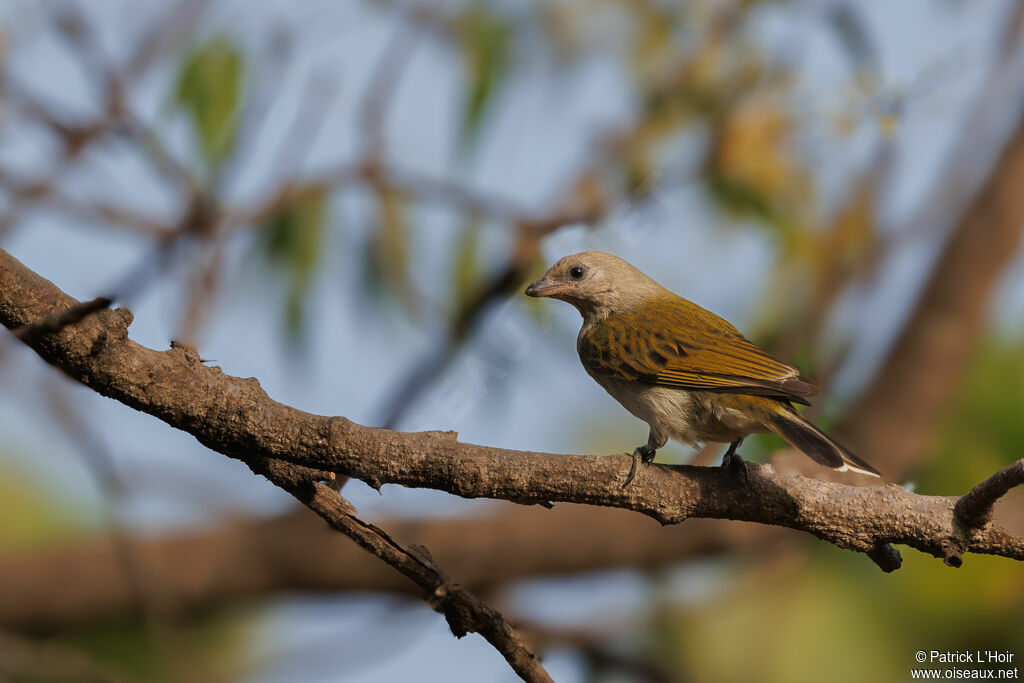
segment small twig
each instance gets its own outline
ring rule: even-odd
[[[42,336],[55,333],[70,325],[76,324],[90,314],[109,307],[113,302],[113,298],[102,296],[89,301],[77,303],[62,311],[48,315],[30,323],[23,325],[12,330],[14,335],[27,344],[35,343]]]
[[[981,529],[989,525],[994,504],[1013,487],[1024,484],[1024,458],[1002,469],[976,486],[957,500],[953,510],[952,530],[947,541],[942,546],[944,564],[958,569],[963,563],[962,555],[969,550],[974,536]]]
[[[988,522],[991,516],[992,509],[996,502],[1012,488],[1024,485],[1024,459],[1021,459],[997,472],[987,479],[980,483],[959,499],[954,509],[956,518],[969,529],[982,526]]]

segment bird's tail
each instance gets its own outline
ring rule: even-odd
[[[779,411],[766,425],[774,432],[815,461],[838,471],[852,471],[877,477],[881,474],[872,466],[855,455],[793,410],[788,408]]]

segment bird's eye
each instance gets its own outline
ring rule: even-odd
[[[582,265],[577,264],[573,266],[568,269],[568,274],[571,279],[576,280],[581,280],[585,274],[586,270]]]

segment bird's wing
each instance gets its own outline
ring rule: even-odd
[[[647,303],[640,312],[612,314],[586,332],[580,340],[579,353],[582,362],[592,373],[681,389],[773,396],[807,404],[805,397],[815,394],[814,386],[801,380],[797,369],[770,356],[741,335],[730,323],[683,298]]]

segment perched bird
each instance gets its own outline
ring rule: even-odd
[[[774,432],[820,464],[841,471],[850,470],[879,477],[880,473],[798,414],[792,403],[809,405],[807,398],[816,391],[813,385],[800,379],[797,369],[774,358],[758,348],[727,321],[668,290],[625,261],[608,253],[587,251],[562,258],[524,291],[528,296],[557,298],[575,306],[584,317],[576,348],[585,370],[618,402],[651,427],[647,443],[635,449],[633,465],[624,487],[634,479],[640,461],[650,462],[669,437],[689,445],[710,442],[730,443],[722,464],[742,463],[735,452],[747,434]]]

